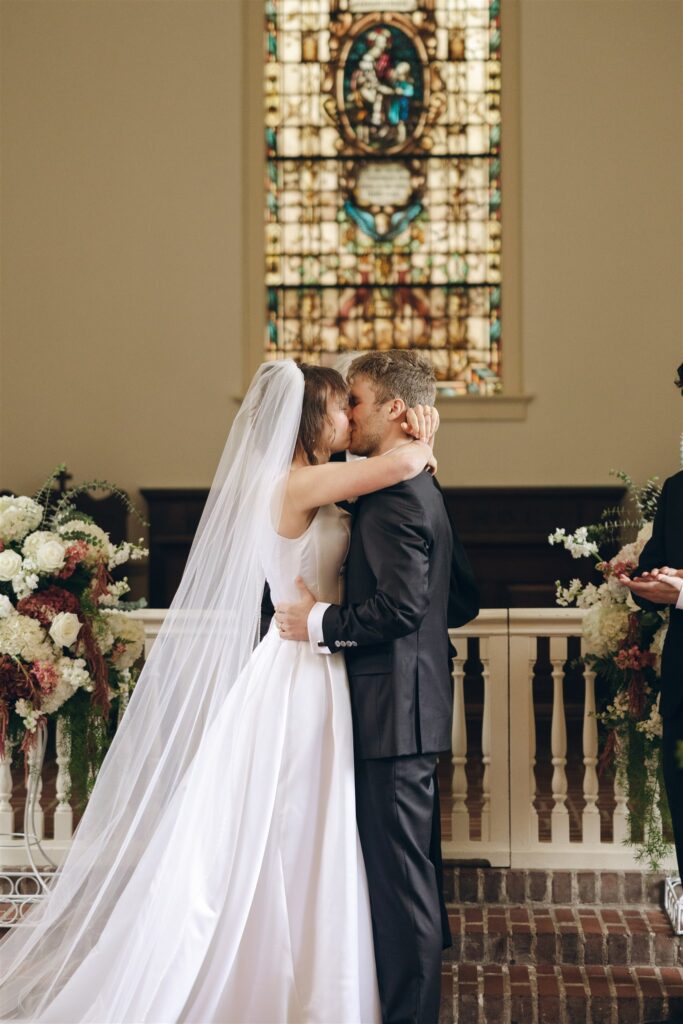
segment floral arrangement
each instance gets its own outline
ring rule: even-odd
[[[139,673],[136,667],[144,648],[144,628],[129,612],[145,603],[122,601],[130,589],[127,578],[115,581],[111,572],[120,565],[148,555],[141,542],[114,544],[92,518],[74,508],[75,495],[97,487],[112,490],[135,512],[124,494],[106,481],[90,481],[66,493],[55,505],[53,483],[63,466],[59,466],[36,496],[0,496],[0,756],[18,744],[26,754],[35,742],[39,725],[59,717],[70,757],[70,771],[73,783],[85,799]]]
[[[618,581],[621,574],[633,574],[645,544],[650,537],[660,489],[655,477],[639,488],[626,473],[616,473],[628,489],[624,507],[606,509],[599,524],[581,527],[572,534],[558,528],[548,539],[550,544],[561,544],[576,558],[592,557],[603,581],[598,585],[573,579],[567,587],[556,581],[556,601],[561,606],[575,605],[586,610],[583,622],[586,662],[595,672],[603,690],[597,717],[603,728],[602,770],[611,765],[628,799],[629,840],[637,849],[637,858],[647,860],[655,871],[671,848],[663,836],[663,824],[670,820],[661,771],[662,722],[659,712],[659,680],[662,650],[668,622],[668,609],[645,611],[636,604],[628,588]]]

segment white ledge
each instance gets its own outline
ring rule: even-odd
[[[461,420],[513,420],[520,421],[526,419],[528,406],[534,397],[530,395],[498,395],[486,396],[474,395],[448,396],[437,394],[437,405],[441,419],[446,421]]]
[[[469,420],[490,421],[522,421],[526,419],[528,406],[533,400],[533,395],[464,395],[458,396],[437,394],[436,401],[441,421]],[[245,394],[236,394],[231,396],[237,406],[241,405]]]

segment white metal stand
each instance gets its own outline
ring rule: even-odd
[[[9,834],[10,847],[16,847],[17,840],[22,841],[28,863],[25,868],[0,869],[0,927],[9,928],[19,924],[30,907],[43,899],[48,892],[57,866],[47,854],[42,844],[42,838],[36,822],[36,813],[41,786],[43,765],[47,743],[47,726],[43,724],[38,727],[35,745],[29,756],[29,764],[26,800],[24,814],[23,831]],[[0,841],[0,847],[8,848],[8,844]]]
[[[676,935],[683,935],[683,885],[680,877],[668,877],[665,881],[665,909]]]

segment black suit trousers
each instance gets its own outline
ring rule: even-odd
[[[679,742],[683,742],[683,708],[676,716],[663,718],[662,762],[665,784],[672,820],[679,874],[683,877],[683,771],[679,765],[677,754],[677,747]]]
[[[436,755],[412,755],[404,757],[356,760],[356,802],[359,833],[369,885],[376,963],[383,1024],[437,1024],[439,1014],[443,908],[438,865],[433,860],[435,819],[438,827],[438,791],[435,784]]]

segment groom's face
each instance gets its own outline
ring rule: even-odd
[[[373,387],[368,379],[362,376],[355,376],[350,386],[349,409],[350,431],[350,439],[349,450],[353,455],[372,456],[381,445],[390,426],[388,415],[390,403],[378,404]]]

